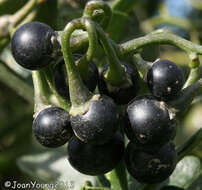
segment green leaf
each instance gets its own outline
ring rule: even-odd
[[[72,168],[67,159],[67,155],[63,149],[52,149],[52,151],[42,152],[44,153],[38,153],[33,155],[29,155],[23,156],[19,159],[17,163],[20,168],[25,172],[34,178],[38,180],[37,181],[45,183],[58,184],[56,189],[60,190],[65,189],[71,189],[70,186],[74,189],[76,190],[80,189],[84,185],[85,181],[91,181],[94,186],[96,183],[96,178],[93,176],[89,176],[82,174],[78,172],[74,169]]]
[[[179,162],[178,163],[174,171],[170,177],[169,180],[169,185],[171,185],[184,188],[186,189],[187,188],[198,178],[202,171],[201,162],[200,164],[200,159],[194,156],[186,156]]]

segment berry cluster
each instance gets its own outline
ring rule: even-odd
[[[134,178],[143,183],[158,183],[168,178],[171,174],[176,166],[177,158],[175,147],[172,141],[176,134],[176,121],[170,112],[166,103],[167,100],[175,99],[182,87],[183,83],[183,74],[180,68],[173,62],[166,60],[158,60],[152,64],[147,73],[147,83],[152,95],[146,95],[138,96],[130,102],[127,108],[127,113],[125,131],[130,141],[126,149],[125,156],[125,163],[129,172]]]
[[[84,56],[79,54],[73,54],[72,61],[79,64],[69,63],[66,72],[66,62],[65,57],[59,58],[59,61],[55,61],[57,49],[54,43],[56,39],[56,34],[48,25],[37,22],[31,22],[21,26],[15,33],[11,41],[12,52],[15,59],[20,65],[28,69],[35,70],[42,69],[51,65],[53,75],[52,78],[55,89],[59,96],[72,103],[72,107],[69,113],[64,109],[57,106],[49,106],[38,113],[33,122],[33,131],[36,138],[41,144],[47,147],[58,147],[63,145],[68,142],[67,153],[68,151],[68,160],[73,167],[80,172],[89,175],[99,175],[110,171],[117,166],[124,156],[126,166],[130,174],[139,181],[145,183],[157,183],[162,181],[169,177],[176,165],[176,152],[172,141],[176,133],[176,122],[169,110],[166,103],[177,96],[183,85],[183,74],[179,67],[172,62],[165,60],[159,60],[153,63],[147,74],[147,83],[152,95],[143,95],[135,97],[140,86],[138,86],[139,74],[135,66],[124,61],[120,65],[120,71],[125,73],[127,85],[116,86],[115,84],[110,83],[107,77],[113,69],[110,64],[105,67],[99,76],[97,66],[92,62],[88,63],[86,73],[81,72],[82,66],[78,63]],[[130,141],[125,150],[123,136],[120,132],[122,127]],[[122,116],[117,105],[127,105],[126,114]],[[99,94],[92,94],[98,84]],[[122,119],[125,125],[120,126]],[[75,78],[71,78],[73,73]]]

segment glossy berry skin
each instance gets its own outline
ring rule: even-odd
[[[124,144],[122,136],[118,133],[116,133],[114,137],[107,143],[102,145],[97,145],[95,146],[88,143],[85,143],[76,138],[77,137],[72,138],[68,144],[67,153],[68,151],[68,159],[70,163],[75,169],[84,174],[89,175],[100,175],[108,172],[115,168],[116,166],[120,161],[123,157],[124,153]]]
[[[11,41],[11,48],[13,56],[18,64],[27,69],[34,70],[36,70],[46,66],[47,65],[52,61],[53,46],[51,41],[51,37],[56,35],[55,34],[55,33],[52,28],[51,29],[48,25],[38,22],[29,22],[19,27],[14,34]]]
[[[168,100],[174,99],[177,94],[181,89],[183,85],[183,73],[181,69],[174,63],[170,61],[166,60],[159,60],[155,62],[149,70],[147,76],[147,83],[149,88],[153,95],[160,99],[165,100],[165,101]]]
[[[34,134],[39,143],[46,147],[50,147],[53,148],[58,147],[63,145],[72,137],[73,133],[70,122],[70,117],[68,113],[64,109],[57,107],[50,107],[41,111],[37,116],[34,121],[32,126]]]
[[[112,99],[106,96],[100,96],[99,99],[90,102],[90,105],[88,111],[82,115],[83,114],[79,114],[75,116],[71,116],[71,124],[74,132],[77,137],[82,141],[87,143],[96,144],[103,144],[107,142],[113,137],[119,126],[120,121],[119,120],[119,115],[116,104],[114,103]]]
[[[125,122],[125,131],[129,139],[145,149],[153,151],[157,149],[166,143],[174,137],[176,133],[176,122],[173,118],[171,121],[168,110],[166,107],[165,103],[159,101],[155,99],[151,96],[139,96],[132,101],[128,106],[127,110],[127,114],[128,122]]]
[[[131,176],[132,176],[138,181],[141,183],[153,184],[154,183],[159,183],[167,179],[172,173],[176,166],[177,160],[177,155],[175,149],[174,144],[170,142],[166,144],[157,151],[153,153],[148,153],[141,149],[137,146],[130,142],[127,146],[125,153],[125,161],[126,167]]]
[[[121,105],[127,104],[130,101],[136,96],[138,89],[138,84],[139,74],[135,66],[122,62],[121,63],[125,70],[132,82],[132,86],[131,86],[127,88],[120,88],[114,87],[112,91],[109,90],[110,87],[109,86],[105,80],[104,76],[106,73],[109,67],[109,65],[106,65],[103,70],[100,76],[100,79],[98,83],[98,88],[100,93],[103,94],[104,94],[110,97],[114,100],[116,104]]]
[[[54,85],[59,95],[66,99],[70,100],[69,93],[69,88],[67,80],[68,78],[65,66],[65,63],[63,57],[56,65],[53,72],[53,77]],[[94,91],[98,82],[99,77],[98,70],[96,66],[93,62],[90,62],[89,68],[89,72],[85,79],[83,79],[83,81],[87,88],[92,92]],[[79,54],[75,54],[74,56],[77,59],[82,57],[83,56]]]

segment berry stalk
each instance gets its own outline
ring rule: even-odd
[[[109,68],[105,76],[105,79],[111,84],[117,86],[128,86],[129,81],[128,81],[126,73],[124,69],[121,65],[117,56],[115,50],[112,45],[108,38],[102,29],[99,25],[96,25],[96,29],[103,47],[107,56],[110,61],[109,66]]]
[[[92,93],[88,90],[87,89],[83,83],[76,66],[72,55],[70,44],[70,37],[74,30],[83,28],[81,29],[87,30],[89,37],[89,47],[87,51],[87,54],[82,58],[89,62],[91,60],[95,50],[97,44],[97,40],[95,31],[94,26],[90,20],[86,18],[81,18],[83,19],[78,19],[71,22],[66,26],[64,31],[62,34],[62,50],[68,75],[69,90],[70,94],[70,98],[72,105],[72,107],[76,107],[81,106],[87,102],[93,97]]]
[[[99,14],[102,15],[103,15],[104,12],[104,17],[100,23],[99,24],[104,28],[102,29],[106,29],[107,28],[109,24],[111,19],[112,13],[111,9],[108,4],[102,1],[96,0],[92,1],[90,1],[86,4],[83,14],[84,17],[88,17],[92,18],[92,20],[96,21],[97,18]]]

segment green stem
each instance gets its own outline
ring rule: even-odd
[[[166,32],[163,30],[159,30],[155,32],[153,32],[145,36],[134,39],[118,45],[113,41],[108,38],[108,39],[119,57],[123,58],[127,56],[127,55],[131,53],[135,53],[142,48],[153,44],[167,44],[175,46],[183,50],[189,54],[193,52],[194,52],[198,55],[202,55],[202,46],[200,45],[195,44],[176,35],[168,32]],[[86,47],[88,43],[88,38],[86,34],[83,34],[83,35],[75,37],[71,40],[71,47],[73,52],[80,50],[82,48]]]
[[[102,1],[98,0],[93,0],[95,1],[90,1],[86,4],[83,14],[83,16],[86,16],[92,18],[94,21],[94,17],[96,18],[98,14],[102,14],[102,12],[98,11],[101,9],[104,13],[104,18],[103,18],[101,23],[100,24],[105,30],[109,24],[111,19],[112,13],[111,9],[108,4]]]
[[[200,66],[199,68],[200,64],[199,58],[195,53],[191,53],[189,57],[190,57],[191,61],[189,65],[190,69],[190,72],[185,84],[184,84],[183,88],[185,88],[191,85],[197,81],[200,77]]]
[[[181,91],[175,100],[168,102],[168,104],[174,112],[184,111],[190,105],[194,98],[200,94],[201,93],[202,85],[202,78],[195,83],[188,87],[181,90]]]
[[[102,29],[102,28],[97,25],[97,27],[96,28],[103,47],[107,56],[109,60],[109,68],[105,76],[105,79],[111,84],[117,86],[123,85],[123,84],[127,83],[127,77],[126,73],[124,69],[121,65],[119,60],[113,47],[109,39],[106,35]]]
[[[31,104],[34,104],[33,100],[34,92],[32,87],[25,83],[25,82],[20,76],[15,73],[5,64],[1,61],[0,62],[0,81],[4,83],[11,88],[18,94],[26,100]]]
[[[193,67],[190,71],[188,78],[186,81],[186,82],[183,87],[184,88],[186,88],[194,83],[199,79],[200,75],[200,68],[198,67],[194,68]]]
[[[76,19],[69,23],[68,24],[65,28],[64,32],[62,34],[62,50],[68,75],[69,90],[70,94],[70,98],[72,105],[72,107],[77,107],[81,106],[90,100],[93,96],[85,86],[83,83],[76,66],[74,63],[74,61],[71,50],[70,45],[70,37],[74,30],[78,29],[82,29],[87,30],[89,39],[89,47],[85,56],[83,57],[85,58],[87,62],[91,60],[94,54],[97,44],[97,38],[94,26],[91,20],[90,20],[86,18],[82,18],[80,19]]]
[[[202,54],[202,46],[195,44],[176,35],[171,33],[166,32],[163,30],[159,30],[159,31],[154,33],[154,32],[147,35],[143,37],[137,38],[127,42],[119,45],[119,52],[120,56],[125,56],[130,53],[134,53],[138,51],[138,49],[140,49],[146,46],[153,44],[169,44],[177,47],[183,50],[189,54],[192,52],[194,52],[197,54]]]
[[[51,69],[49,67],[45,67],[47,68],[42,69],[42,71],[45,77],[52,92],[56,97],[57,100],[62,108],[68,111],[69,111],[70,107],[70,103],[59,95],[55,88],[52,77],[53,75]]]
[[[110,181],[111,187],[114,190],[128,190],[128,183],[126,175],[125,166],[123,160],[122,160],[116,168],[110,172],[111,173],[106,174],[109,181]]]
[[[146,61],[142,59],[140,55],[138,55],[134,54],[133,57],[133,61],[138,70],[142,75],[142,78],[145,79],[146,79],[147,73],[148,71],[151,67],[153,63],[151,62]]]
[[[49,105],[49,101],[48,100],[50,96],[48,92],[49,92],[49,89],[45,79],[41,71],[32,71],[32,76],[34,87],[34,99],[35,103],[34,112],[36,116],[42,109],[43,109]]]

